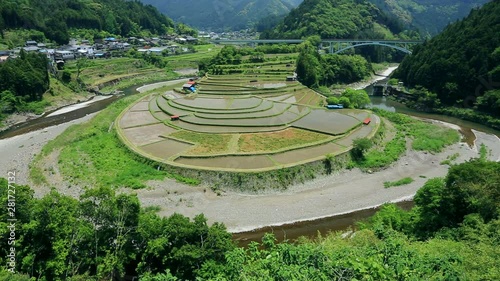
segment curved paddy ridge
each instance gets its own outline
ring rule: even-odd
[[[145,157],[176,166],[205,170],[236,171],[258,172],[294,166],[323,159],[328,155],[335,155],[344,153],[350,149],[354,138],[372,136],[379,127],[380,120],[370,112],[358,110],[348,110],[334,111],[323,109],[324,97],[295,81],[285,81],[286,75],[278,74],[275,68],[272,74],[262,73],[258,74],[209,76],[198,82],[199,88],[196,94],[185,95],[177,91],[154,94],[135,103],[122,113],[117,120],[116,124],[120,137],[137,152]],[[362,121],[371,116],[375,121],[363,126]]]

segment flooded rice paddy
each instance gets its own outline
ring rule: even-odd
[[[342,152],[346,150],[345,148],[338,145],[330,142],[325,144],[311,147],[303,148],[281,153],[276,154],[271,156],[273,160],[279,163],[284,164],[291,164],[317,158],[322,157],[328,154],[337,154]]]
[[[274,76],[269,76],[265,82],[259,78],[257,82],[252,82],[252,76],[240,77],[236,79],[212,80],[200,81],[203,91],[187,96],[174,92],[167,96],[158,94],[150,96],[139,101],[128,110],[119,121],[123,136],[146,154],[169,163],[211,169],[253,170],[275,168],[314,161],[330,154],[336,155],[348,150],[354,138],[369,136],[377,127],[375,122],[367,126],[361,126],[361,122],[370,114],[366,112],[357,110],[345,110],[335,111],[316,108],[325,101],[322,96],[296,82],[280,82],[272,80]],[[287,141],[265,152],[249,151],[241,155],[235,155],[240,134],[255,134],[265,132],[279,132],[292,127],[315,132],[329,136],[339,136],[335,140],[319,143],[313,140],[300,144],[301,147],[286,145]],[[169,139],[168,135],[177,130],[182,130],[210,134],[230,134],[234,136],[225,150],[219,151],[217,155],[199,156],[189,156],[189,151],[196,143],[191,144]],[[170,120],[173,115],[179,115],[179,120]]]
[[[293,124],[294,127],[320,132],[333,135],[338,135],[343,134],[359,125],[360,121],[350,116],[335,112],[321,109],[311,110],[311,113],[310,113]]]
[[[119,124],[121,128],[127,128],[140,126],[152,124],[159,123],[159,121],[151,115],[149,111],[129,111],[124,114],[122,118],[120,119]]]
[[[166,160],[182,151],[186,150],[192,147],[193,145],[171,139],[164,139],[164,140],[143,146],[142,145],[141,150],[154,157]]]
[[[154,125],[150,125],[125,129],[123,131],[124,136],[133,143],[138,146],[141,146],[157,142],[164,140],[163,136],[165,136],[178,130],[176,130],[163,124],[156,124]]]

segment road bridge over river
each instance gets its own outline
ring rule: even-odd
[[[329,48],[329,53],[340,53],[353,48],[370,45],[389,47],[406,53],[411,54],[410,46],[422,43],[424,41],[418,40],[384,40],[372,39],[374,40],[366,39],[322,39],[321,44],[322,48],[326,46]],[[298,44],[303,42],[305,40],[299,39],[258,39],[226,40],[223,39],[219,40],[211,40],[210,42],[217,44],[251,45],[264,44]]]

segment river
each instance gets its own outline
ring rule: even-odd
[[[57,125],[81,118],[87,115],[100,111],[108,106],[115,101],[127,95],[138,93],[136,90],[137,86],[132,86],[122,90],[124,92],[119,95],[114,95],[108,98],[100,99],[97,101],[90,100],[86,102],[67,106],[51,111],[44,113],[41,117],[29,120],[15,125],[1,132],[0,133],[0,139],[4,139],[28,133],[29,132],[40,130],[48,127]],[[54,113],[71,107],[75,107],[75,110],[69,110],[63,113],[54,115]],[[97,96],[92,99],[95,99],[100,96]]]
[[[341,231],[353,227],[357,221],[370,217],[377,211],[377,207],[353,212],[312,221],[302,222],[274,227],[269,227],[249,232],[237,233],[233,234],[233,238],[243,247],[252,241],[260,241],[265,232],[271,232],[275,233],[279,241],[286,240],[293,240],[301,236],[315,237],[319,233],[325,234],[331,231]],[[68,122],[85,116],[92,113],[97,112],[105,108],[110,104],[126,95],[137,93],[136,88],[139,86],[133,86],[123,89],[123,95],[115,96],[97,101],[69,112],[65,112],[61,114],[53,115],[54,112],[49,112],[38,118],[14,126],[7,130],[0,133],[0,139],[11,137],[42,129],[51,126]],[[479,124],[451,117],[441,115],[424,113],[415,111],[408,108],[402,104],[385,97],[378,97],[372,96],[371,99],[373,107],[399,112],[418,117],[443,121],[460,126],[463,135],[468,142],[474,141],[475,137],[472,129],[500,136],[500,132]],[[404,209],[408,209],[413,206],[413,202],[409,201],[406,201],[397,203]],[[369,86],[364,89],[369,93],[373,93],[373,87]]]

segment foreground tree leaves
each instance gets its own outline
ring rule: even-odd
[[[16,270],[38,280],[120,280],[126,276],[139,276],[148,281],[199,280],[414,280],[495,280],[500,274],[498,263],[500,256],[500,220],[499,215],[500,163],[474,160],[451,168],[446,178],[430,179],[415,197],[416,207],[410,211],[404,211],[392,205],[385,206],[370,220],[359,225],[360,230],[319,236],[314,241],[304,238],[294,243],[278,243],[273,234],[265,234],[261,244],[253,242],[246,248],[236,248],[222,223],[208,226],[206,217],[200,215],[191,220],[179,214],[160,218],[153,208],[141,208],[136,195],[118,194],[111,188],[89,189],[78,200],[52,191],[40,199],[33,198],[33,191],[25,186],[16,186],[17,199],[16,250],[18,260]],[[10,246],[2,238],[0,259],[5,265]],[[8,274],[0,271],[0,280],[29,280],[25,276]],[[10,235],[6,224],[8,215],[0,212],[2,237]],[[0,194],[5,205],[8,183],[1,178]]]

